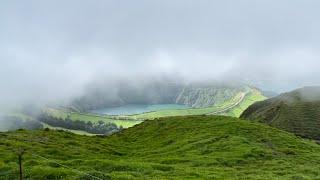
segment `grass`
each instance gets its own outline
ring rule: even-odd
[[[319,132],[320,124],[320,87],[306,87],[304,88],[298,89],[291,92],[282,94],[278,96],[255,104],[251,106],[243,113],[241,117],[254,121],[256,121],[268,124],[274,127],[282,129],[296,134],[303,137],[313,139],[320,141],[320,130]]]
[[[73,133],[75,134],[82,135],[93,136],[96,134],[92,134],[85,131],[77,130],[65,129],[67,128],[57,127],[51,126],[45,123],[41,123],[43,124],[43,128],[48,128],[52,130],[60,130]]]
[[[255,89],[252,89],[245,97],[241,103],[237,106],[229,111],[223,114],[234,117],[240,117],[241,114],[250,106],[255,103],[259,101],[262,101],[267,99],[263,94],[262,96],[261,92]]]
[[[14,132],[0,133],[0,179],[17,179],[17,157],[14,151],[23,146],[26,150],[23,161],[27,179],[94,179],[78,171],[84,172],[102,179],[320,179],[320,146],[311,141],[305,140],[283,131],[261,124],[229,117],[217,116],[186,116],[178,117],[163,118],[145,122],[108,137],[93,137],[77,135],[71,133],[51,130],[27,131],[22,130]],[[57,162],[72,169],[69,169],[55,163]]]
[[[188,109],[170,110],[165,110],[153,112],[143,113],[138,115],[128,116],[130,117],[140,119],[153,119],[161,117],[176,116],[196,115],[200,115],[207,114],[215,112],[220,111],[230,106],[231,106],[237,102],[238,102],[241,97],[241,93],[238,93],[234,98],[230,99],[230,100],[218,105],[205,108],[192,108]]]
[[[101,121],[113,123],[117,125],[117,126],[121,126],[125,128],[131,127],[142,122],[142,120],[137,120],[133,119],[127,120],[118,119],[114,118],[116,117],[99,115],[95,114],[85,113],[71,112],[63,110],[50,108],[45,108],[44,111],[52,116],[64,119],[68,117],[69,115],[70,119],[75,120],[86,121],[86,122],[90,121],[94,123],[96,123],[99,121]]]
[[[161,117],[175,116],[196,115],[211,114],[217,112],[216,114],[225,115],[235,117],[240,117],[241,113],[251,105],[258,101],[261,101],[266,99],[266,97],[261,94],[261,92],[253,88],[248,88],[248,91],[242,101],[236,106],[234,108],[228,109],[228,107],[230,107],[237,103],[241,99],[242,93],[238,93],[235,97],[230,100],[218,105],[209,107],[207,108],[193,108],[189,109],[171,110],[165,110],[153,112],[143,113],[138,115],[128,116],[130,117],[138,119],[153,119]],[[224,111],[222,110],[227,109],[229,110]]]

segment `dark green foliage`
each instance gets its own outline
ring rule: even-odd
[[[43,113],[36,119],[39,121],[55,127],[60,127],[73,130],[80,130],[85,131],[89,133],[96,134],[101,134],[108,135],[119,131],[123,128],[116,127],[118,126],[113,123],[101,121],[98,121],[98,123],[93,123],[89,121],[87,122],[78,120],[74,121],[72,120],[68,117],[65,119],[63,119],[48,115],[48,114]]]
[[[90,175],[105,179],[320,179],[320,146],[313,142],[302,139],[291,134],[265,125],[228,117],[216,116],[186,116],[182,117],[163,118],[156,120],[148,121],[107,137],[92,137],[76,135],[68,132],[50,130],[26,131],[20,131],[5,133],[0,133],[0,175],[9,172],[16,172],[17,166],[17,159],[14,150],[22,146],[27,150],[23,160],[26,173],[26,177],[30,179],[93,179]],[[8,179],[4,175],[1,179]],[[39,157],[46,157],[48,160]],[[78,171],[90,174],[84,174]]]
[[[247,119],[260,122],[266,123],[272,126],[286,130],[302,137],[320,140],[320,87],[307,87],[300,89],[296,90],[289,93],[282,94],[274,98],[269,99],[264,101],[255,103],[246,110],[245,110],[241,116],[241,118]]]

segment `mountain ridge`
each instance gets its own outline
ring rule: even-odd
[[[300,136],[313,139],[320,140],[320,133],[318,130],[320,127],[320,86],[308,86],[286,93],[281,94],[273,98],[263,101],[255,103],[245,110],[240,117],[244,119],[248,119],[254,121],[262,122],[278,128],[286,130]]]
[[[83,112],[96,109],[110,107],[115,107],[130,104],[181,104],[196,108],[202,108],[207,107],[221,103],[230,99],[238,93],[241,92],[246,91],[247,85],[236,83],[195,83],[187,84],[179,82],[174,82],[158,80],[159,81],[146,81],[142,86],[138,86],[133,83],[120,83],[110,86],[106,85],[99,88],[95,88],[90,90],[83,96],[75,99],[71,104],[67,106],[70,109]]]

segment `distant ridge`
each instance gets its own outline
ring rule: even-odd
[[[260,102],[255,103],[245,110],[241,116],[241,118],[247,119],[260,122],[266,123],[270,125],[287,131],[292,132],[300,136],[317,140],[320,140],[320,86],[308,86],[286,93],[280,94],[279,96]]]
[[[166,80],[155,80],[153,81],[147,81],[136,85],[134,82],[121,82],[109,85],[108,84],[96,85],[96,88],[89,89],[84,95],[74,99],[72,103],[66,106],[69,110],[84,112],[101,108],[122,106],[129,104],[181,104],[196,108],[203,108],[223,103],[235,97],[239,93],[247,91],[247,85],[238,83],[220,83],[214,82],[192,83],[188,84]]]

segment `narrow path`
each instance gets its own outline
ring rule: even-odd
[[[221,113],[229,110],[239,105],[244,99],[247,94],[248,93],[243,93],[242,91],[241,95],[241,99],[240,97],[239,101],[232,105],[224,109],[217,111],[209,113],[206,115],[211,115]]]

